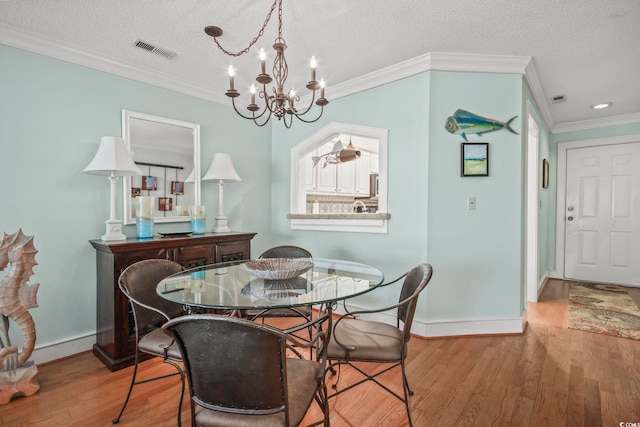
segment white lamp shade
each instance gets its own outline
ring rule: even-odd
[[[234,167],[230,155],[227,153],[215,153],[209,168],[202,180],[209,180],[229,182],[237,181],[241,181],[241,180]]]
[[[87,173],[105,175],[109,175],[113,172],[118,176],[142,175],[142,172],[133,161],[124,143],[123,139],[115,137],[102,137],[98,150],[92,161],[83,171]]]
[[[187,183],[194,183],[195,181],[194,176],[195,172],[195,168],[194,170],[193,168],[191,172],[185,180],[184,182]]]

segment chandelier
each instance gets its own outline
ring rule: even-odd
[[[322,115],[324,106],[329,103],[324,94],[324,80],[316,81],[316,61],[313,56],[310,61],[311,73],[311,79],[306,86],[312,93],[310,103],[301,109],[297,104],[300,100],[300,96],[292,89],[285,93],[284,89],[288,73],[288,67],[284,53],[287,47],[286,43],[282,35],[282,0],[275,0],[258,34],[245,49],[234,53],[227,50],[219,43],[218,39],[223,33],[222,29],[216,26],[209,26],[205,27],[205,33],[212,37],[220,50],[229,56],[238,57],[248,52],[263,34],[277,5],[278,9],[278,36],[273,45],[276,55],[273,65],[273,77],[266,72],[266,52],[261,48],[259,55],[261,71],[256,78],[257,83],[262,86],[258,91],[258,97],[263,100],[263,106],[259,106],[256,102],[256,86],[252,85],[250,89],[250,102],[246,108],[251,114],[245,115],[239,110],[236,104],[236,98],[240,96],[240,92],[235,89],[234,84],[235,71],[231,65],[228,70],[230,87],[224,94],[230,97],[235,111],[242,117],[249,120],[253,120],[256,125],[264,126],[272,116],[283,121],[286,128],[290,128],[294,117],[305,123],[312,123],[318,120]],[[314,102],[320,109],[315,118],[307,118],[306,116],[312,109]],[[266,86],[275,80],[275,87],[271,87],[271,94]],[[316,93],[319,89],[319,96],[316,100]]]

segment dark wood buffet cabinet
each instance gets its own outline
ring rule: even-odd
[[[187,268],[228,261],[250,259],[251,255],[251,240],[257,233],[249,232],[232,232],[228,233],[206,233],[202,235],[187,237],[140,239],[129,239],[122,241],[113,241],[91,240],[91,245],[96,249],[97,273],[97,326],[96,343],[93,347],[93,353],[112,371],[118,370],[133,364],[135,349],[134,325],[127,298],[119,290],[118,279],[122,271],[135,262],[147,259],[168,259],[176,262]]]

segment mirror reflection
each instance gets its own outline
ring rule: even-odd
[[[137,200],[140,196],[153,196],[153,218],[156,223],[169,222],[190,221],[189,206],[200,204],[200,174],[199,125],[167,118],[123,110],[123,137],[130,150],[133,160],[143,172],[142,176],[127,177],[124,181],[123,197],[124,199],[124,224],[135,224]]]

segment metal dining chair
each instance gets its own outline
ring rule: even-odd
[[[412,422],[408,396],[413,394],[406,376],[405,361],[407,354],[407,344],[411,337],[410,333],[419,295],[426,287],[432,276],[432,265],[424,263],[415,267],[400,277],[380,286],[387,286],[404,279],[398,303],[384,308],[348,312],[337,319],[334,324],[327,352],[327,357],[330,363],[329,368],[334,374],[336,365],[340,370],[341,365],[348,365],[366,377],[342,389],[337,388],[339,376],[332,388],[338,391],[328,396],[330,398],[345,392],[367,381],[372,381],[397,398],[405,404],[410,427]],[[398,366],[401,367],[404,398],[378,380],[378,376]],[[395,325],[374,321],[357,319],[359,315],[384,312],[397,309]],[[368,362],[386,366],[373,374],[368,374],[359,365]]]
[[[156,380],[179,375],[181,380],[181,387],[177,418],[179,427],[181,424],[181,409],[183,400],[185,384],[185,372],[179,364],[182,360],[182,355],[172,336],[160,327],[171,318],[184,314],[184,307],[160,297],[156,292],[156,285],[163,279],[172,274],[182,271],[182,267],[173,261],[160,259],[149,259],[132,264],[122,272],[118,280],[119,288],[129,300],[134,323],[136,347],[132,377],[128,392],[123,405],[117,417],[112,420],[113,424],[117,424],[120,420],[130,399],[134,386]],[[174,367],[176,372],[138,381],[137,376],[139,364],[145,355],[163,358],[164,362]]]
[[[321,330],[310,343],[300,341],[276,328],[245,319],[211,314],[181,316],[164,324],[163,329],[172,333],[183,354],[191,398],[192,425],[201,427],[244,426],[250,427],[291,426],[299,425],[314,399],[322,410],[324,426],[330,425],[324,378],[326,365],[326,335]],[[297,349],[311,346],[317,349],[317,360],[306,360]]]

